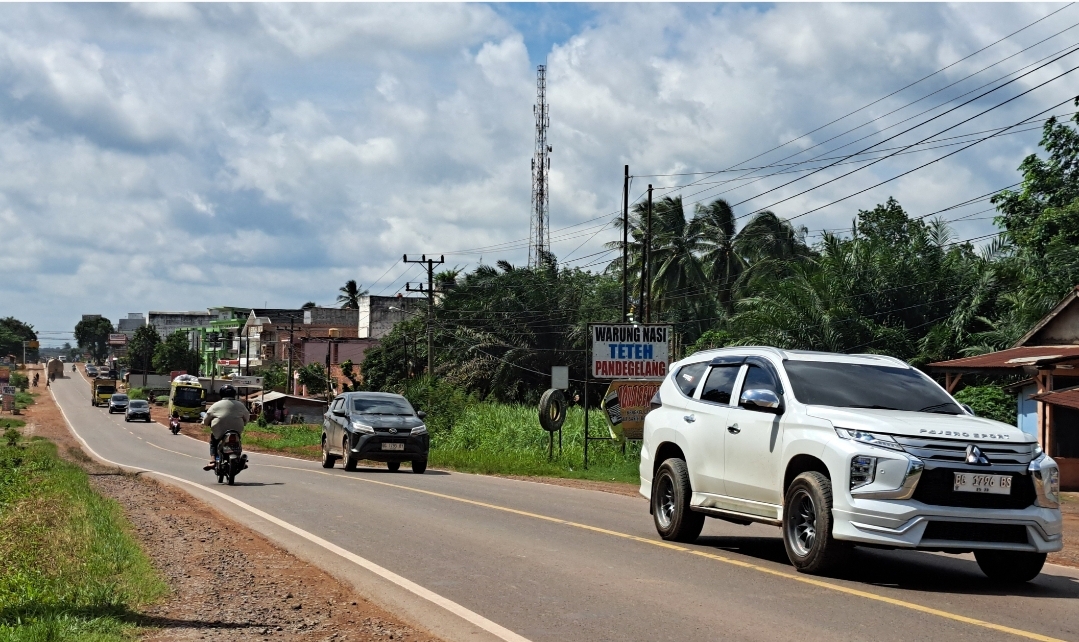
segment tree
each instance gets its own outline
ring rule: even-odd
[[[80,349],[89,353],[94,361],[99,363],[106,358],[109,349],[108,340],[108,335],[114,331],[111,323],[107,318],[99,317],[90,320],[84,319],[75,326],[75,338]]]
[[[31,325],[9,316],[0,320],[0,356],[15,355],[21,360],[23,354],[23,341],[37,341],[37,336]],[[37,348],[27,348],[25,353],[28,360],[35,360],[39,357]]]
[[[313,308],[318,307],[316,303],[312,301],[308,301],[301,306],[301,309],[305,309],[304,310]]]
[[[153,357],[157,347],[161,342],[159,334],[154,326],[144,325],[135,331],[128,345],[128,362],[131,370],[149,373],[153,366]]]
[[[338,289],[340,293],[336,300],[341,304],[342,309],[359,309],[359,298],[368,294],[368,290],[364,289],[354,280],[348,280],[345,285]]]
[[[323,365],[318,362],[313,362],[298,369],[298,381],[301,385],[306,387],[308,394],[315,395],[324,394],[327,390],[327,374]]]
[[[155,347],[152,360],[153,368],[158,372],[165,373],[182,370],[192,373],[198,372],[200,358],[197,352],[190,348],[188,334],[183,331],[175,331]]]

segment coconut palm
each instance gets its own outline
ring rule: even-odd
[[[337,298],[337,302],[342,304],[342,309],[358,309],[360,297],[367,295],[369,290],[360,288],[356,280],[348,280],[345,285],[339,289],[340,294]]]

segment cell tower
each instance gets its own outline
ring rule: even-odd
[[[546,65],[538,65],[537,70],[537,100],[534,106],[536,138],[534,156],[532,160],[532,185],[529,256],[528,263],[530,267],[539,266],[542,254],[550,251],[549,206],[549,186],[550,154],[552,149],[547,142],[547,132],[549,125],[549,109],[546,100]]]

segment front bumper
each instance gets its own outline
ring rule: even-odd
[[[416,460],[427,460],[429,452],[429,434],[418,435],[402,434],[392,435],[385,433],[364,434],[352,433],[351,438],[352,444],[350,450],[354,459],[363,459],[382,462],[400,462]],[[404,444],[404,450],[383,450],[382,443],[399,443]]]
[[[886,500],[856,499],[845,507],[833,506],[833,536],[837,539],[866,544],[899,548],[915,548],[928,550],[968,551],[980,549],[1012,550],[1045,553],[1059,551],[1063,546],[1061,514],[1059,510],[1032,506],[1022,509],[996,509],[932,506],[913,500]]]

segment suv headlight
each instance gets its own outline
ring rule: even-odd
[[[904,451],[903,447],[890,435],[866,432],[858,430],[835,427],[835,431],[840,438],[851,440],[870,445],[897,451]]]
[[[1028,469],[1032,476],[1035,485],[1036,495],[1035,504],[1040,507],[1049,508],[1060,508],[1060,483],[1059,468],[1054,460],[1041,452],[1029,465]]]
[[[427,429],[425,425],[421,425],[411,429],[411,435],[413,436],[424,435],[428,433]]]
[[[367,425],[357,421],[354,421],[352,424],[354,431],[361,433],[369,434],[373,434],[374,430],[372,426]]]

